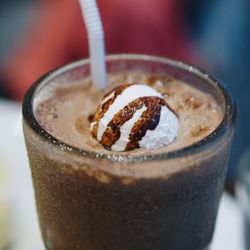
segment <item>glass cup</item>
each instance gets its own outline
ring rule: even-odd
[[[142,55],[115,55],[106,57],[107,69],[109,74],[131,70],[135,70],[143,73],[164,74],[181,80],[213,96],[221,108],[223,115],[223,120],[216,130],[202,140],[187,147],[166,153],[153,152],[142,156],[126,156],[111,152],[101,154],[73,147],[55,138],[41,127],[34,116],[34,110],[45,89],[49,89],[54,82],[66,83],[82,79],[90,75],[89,60],[79,61],[68,65],[49,73],[36,82],[28,91],[23,102],[23,125],[26,144],[32,175],[40,227],[46,248],[56,250],[73,249],[89,249],[94,250],[105,249],[136,250],[141,249],[202,250],[208,248],[212,238],[220,198],[223,190],[232,138],[234,130],[235,112],[234,103],[223,85],[202,71],[193,66],[184,63],[157,57]]]

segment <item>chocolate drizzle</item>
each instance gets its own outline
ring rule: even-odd
[[[147,100],[145,100],[145,105],[147,108],[147,110],[143,112],[143,113],[140,119],[136,122],[131,131],[129,137],[129,141],[127,145],[125,150],[131,150],[135,148],[139,148],[139,141],[143,138],[147,131],[148,130],[154,130],[157,126],[159,124],[161,112],[161,107],[166,104],[165,100],[155,97],[147,97]]]
[[[91,131],[94,137],[97,139],[97,135],[102,138],[98,138],[99,142],[107,149],[112,149],[113,144],[117,144],[113,147],[117,147],[117,145],[122,145],[121,149],[126,151],[141,147],[140,146],[140,142],[146,134],[148,130],[154,130],[158,125],[160,121],[161,112],[162,106],[166,106],[169,110],[175,113],[161,96],[154,95],[150,96],[142,96],[137,98],[132,101],[128,102],[126,106],[122,107],[117,112],[107,124],[105,124],[104,131],[102,130],[102,134],[98,135],[99,131],[100,122],[101,120],[119,95],[121,95],[125,89],[129,87],[134,84],[124,84],[117,87],[112,90],[105,95],[102,102],[97,109],[92,121],[91,126]],[[126,124],[126,129],[128,126],[128,131],[124,131],[125,128],[121,129],[124,124],[133,118],[134,125],[131,120],[131,123]],[[133,117],[137,111],[142,110],[140,116]],[[121,139],[121,130],[123,134]]]
[[[107,111],[108,109],[113,103],[117,97],[117,96],[122,94],[123,91],[127,88],[133,84],[122,84],[124,85],[115,88],[110,91],[106,94],[104,95],[103,99],[107,98],[113,91],[114,93],[114,95],[105,102],[98,106],[98,107],[93,118],[93,121],[94,125],[92,129],[92,133],[95,138],[97,137],[97,133],[99,124],[99,122]]]
[[[123,124],[131,119],[137,110],[141,109],[144,106],[148,107],[143,113],[138,121],[134,125],[130,133],[129,137],[129,141],[127,145],[125,150],[131,150],[139,147],[139,142],[143,137],[146,133],[148,129],[153,131],[159,123],[160,118],[161,106],[166,105],[166,103],[164,99],[157,97],[140,97],[130,103],[117,113],[108,125],[102,136],[100,143],[106,147],[111,148],[114,143],[120,138],[120,129]]]

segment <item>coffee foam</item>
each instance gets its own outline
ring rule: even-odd
[[[36,90],[36,94],[33,103],[33,110],[37,110],[38,106],[43,103],[44,103],[53,98],[56,93],[58,89],[62,89],[67,90],[68,88],[70,92],[70,89],[79,86],[79,83],[77,82],[72,82],[71,81],[70,86],[68,82],[64,82],[56,81],[55,82],[51,82],[48,84],[43,85],[39,88]]]
[[[222,119],[222,112],[219,106],[213,97],[181,81],[158,75],[148,75],[139,73],[134,71],[109,75],[108,78],[109,83],[108,90],[110,90],[119,84],[124,83],[129,78],[133,82],[142,82],[147,84],[163,94],[164,98],[174,112],[178,115],[179,121],[179,131],[175,140],[166,146],[156,150],[149,150],[140,148],[132,151],[115,153],[118,157],[125,155],[131,155],[131,156],[163,153],[176,150],[190,145],[202,139],[211,133],[220,123]],[[37,105],[35,112],[36,118],[42,127],[55,137],[68,144],[85,150],[95,152],[99,154],[110,154],[110,151],[106,149],[96,140],[93,137],[90,130],[89,116],[93,115],[96,109],[97,104],[100,103],[105,92],[97,89],[92,85],[89,78],[85,78],[84,80],[76,82],[69,82],[66,88],[66,84],[55,84],[56,88],[53,93],[53,97]],[[50,109],[54,109],[51,115]]]

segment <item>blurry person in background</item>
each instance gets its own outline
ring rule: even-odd
[[[109,0],[103,1],[99,0],[98,5],[100,9],[104,25],[106,49],[107,54],[118,53],[139,53],[163,56],[198,64],[226,83],[236,100],[238,107],[238,124],[235,141],[233,147],[228,178],[228,183],[231,188],[235,174],[235,168],[239,156],[250,143],[250,87],[248,70],[250,65],[250,50],[248,45],[250,41],[249,0],[207,0],[203,1],[197,0],[187,0],[183,1],[171,0]],[[0,77],[6,93],[14,99],[21,101],[26,90],[36,79],[49,70],[75,60],[88,56],[87,38],[80,11],[78,0],[44,0],[40,1],[18,0],[1,5],[11,5],[6,13],[1,6],[0,12],[4,12],[10,26],[3,37],[7,48],[2,49],[0,64]],[[0,20],[0,33],[4,23]],[[11,23],[16,23],[12,28]]]
[[[71,61],[80,59],[88,56],[88,50],[86,32],[83,22],[79,5],[78,0],[44,0],[36,3],[37,7],[30,18],[30,22],[9,55],[6,61],[4,74],[6,85],[11,95],[16,99],[21,100],[27,88],[40,76],[49,70],[62,65]],[[106,51],[108,54],[117,53],[137,53],[152,54],[166,56],[177,59],[191,60],[193,56],[191,49],[191,42],[188,37],[188,31],[184,21],[183,9],[178,5],[176,0],[158,0],[154,1],[136,0],[136,4],[129,0],[113,0],[103,1],[99,0],[98,3],[101,13],[104,26]]]

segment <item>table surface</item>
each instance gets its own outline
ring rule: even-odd
[[[8,203],[10,204],[11,222],[11,236],[13,244],[11,250],[44,250],[44,248],[40,236],[35,208],[33,189],[32,186],[30,173],[24,143],[22,131],[22,127],[21,108],[20,104],[6,101],[0,99],[0,127],[0,159],[9,177],[9,188],[7,189],[8,195]],[[244,250],[243,243],[243,238],[242,215],[238,203],[231,197],[224,192],[220,205],[218,217],[214,236],[211,248],[211,250]]]

